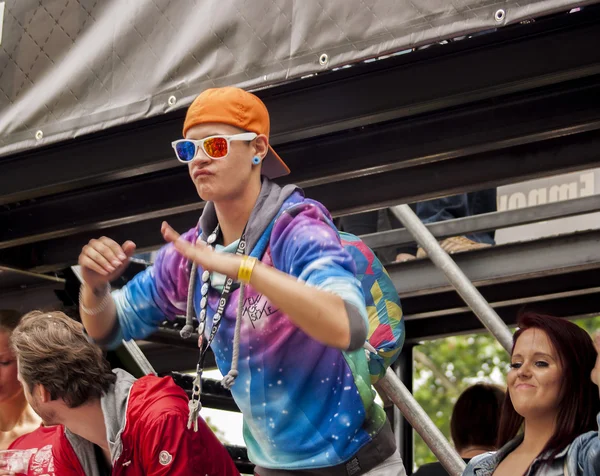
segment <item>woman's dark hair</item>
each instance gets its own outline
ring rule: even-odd
[[[591,380],[591,372],[595,365],[597,354],[591,337],[587,332],[572,322],[552,316],[528,312],[520,315],[518,319],[518,329],[513,338],[513,353],[516,342],[526,329],[539,329],[546,334],[558,356],[562,369],[562,384],[563,392],[560,398],[555,432],[541,453],[550,452],[549,459],[552,459],[578,436],[588,431],[597,430],[596,416],[600,410],[600,400],[598,388]],[[516,412],[508,392],[503,406],[498,439],[499,448],[515,437],[523,424],[524,418]]]
[[[499,386],[483,383],[478,383],[466,389],[459,397],[453,409],[450,426],[452,439],[458,453],[471,446],[485,447],[491,449],[495,448],[499,425],[502,406],[506,394]]]

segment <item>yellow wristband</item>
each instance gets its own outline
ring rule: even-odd
[[[248,284],[250,282],[253,270],[257,260],[253,257],[243,256],[242,261],[239,268],[237,277],[238,281]]]

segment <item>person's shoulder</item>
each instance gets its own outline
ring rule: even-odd
[[[489,452],[483,453],[474,457],[470,460],[468,464],[474,466],[479,465],[487,461],[493,460],[495,453],[496,455],[496,451],[491,451]]]
[[[135,381],[131,389],[128,404],[128,419],[130,420],[132,416],[138,419],[154,419],[165,414],[187,414],[188,408],[188,399],[184,390],[176,384],[170,376],[166,377],[159,377],[152,375],[147,375]]]
[[[178,397],[186,393],[176,384],[171,376],[159,377],[155,375],[147,375],[137,379],[133,383],[131,392],[132,396],[135,394],[137,398],[143,397],[147,399],[154,399],[158,397],[173,395]]]
[[[287,216],[292,218],[303,215],[308,215],[317,218],[332,221],[331,213],[329,211],[322,203],[313,199],[307,198],[299,194],[293,194],[283,203],[279,213],[279,218]]]
[[[600,454],[600,442],[598,437],[599,431],[590,431],[580,435],[572,441],[572,443],[566,447],[564,451],[570,456],[578,458],[592,452],[595,454]]]
[[[37,448],[53,442],[62,430],[60,425],[47,427],[41,426],[31,432],[21,436],[14,441],[9,447],[9,449],[26,449]]]
[[[495,459],[496,451],[489,452],[483,453],[472,458],[468,463],[463,475],[470,475],[475,474],[475,468],[485,468],[490,469],[496,465]]]

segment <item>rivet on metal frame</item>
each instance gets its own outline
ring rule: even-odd
[[[171,95],[168,99],[168,105],[171,106],[175,105],[177,101],[177,98],[173,95]]]
[[[499,23],[503,21],[504,21],[506,14],[504,10],[502,9],[498,9],[495,13],[494,15],[495,21]]]
[[[38,139],[38,141],[42,139],[44,135],[42,130],[38,130],[37,132],[36,130],[35,137],[37,141]]]
[[[324,66],[328,64],[329,60],[328,54],[324,53],[320,55],[319,60],[320,65]]]

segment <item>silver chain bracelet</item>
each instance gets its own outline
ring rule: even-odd
[[[85,306],[82,298],[83,294],[83,290],[86,285],[84,284],[80,285],[79,301],[79,305],[81,310],[86,314],[92,316],[97,315],[101,313],[106,310],[109,305],[112,298],[110,293],[111,289],[110,285],[111,284],[107,283],[105,289],[104,295],[100,303],[97,307],[91,309]]]

